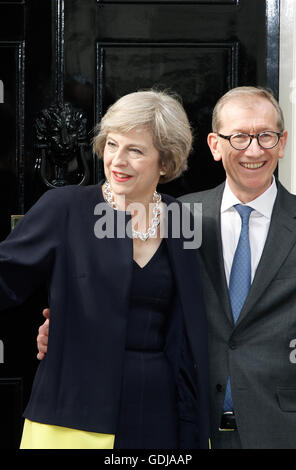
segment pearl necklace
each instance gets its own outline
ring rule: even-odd
[[[161,201],[161,195],[155,191],[153,195],[153,202],[155,205],[152,211],[153,215],[152,222],[148,228],[147,232],[143,232],[137,231],[132,227],[132,237],[139,239],[142,241],[147,241],[151,237],[156,235],[157,228],[160,222],[160,217],[161,209],[160,205]],[[110,183],[106,180],[105,184],[104,193],[104,197],[106,201],[113,209],[118,210],[117,206],[113,199],[113,195]]]

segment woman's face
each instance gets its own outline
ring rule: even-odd
[[[103,157],[105,174],[110,183],[115,201],[117,196],[125,196],[127,202],[137,202],[148,203],[152,201],[153,195],[159,180],[160,174],[160,159],[158,150],[154,146],[151,132],[143,127],[139,126],[124,134],[113,132],[109,132],[107,136]]]

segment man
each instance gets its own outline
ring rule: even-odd
[[[287,192],[273,176],[278,160],[283,157],[287,137],[281,110],[276,100],[267,90],[251,87],[238,87],[225,94],[218,102],[213,113],[213,130],[208,137],[208,143],[215,160],[222,161],[226,174],[226,182],[212,190],[187,195],[180,198],[184,202],[201,202],[203,210],[203,234],[202,245],[199,250],[205,300],[208,315],[212,420],[212,448],[296,448],[296,366],[290,359],[291,350],[290,345],[296,335],[296,197]],[[249,288],[240,286],[246,281],[240,278],[239,291],[245,292],[239,309],[233,305],[233,292],[237,295],[231,279],[233,261],[240,244],[240,235],[243,225],[248,228],[248,237],[242,237],[250,250],[238,262],[238,275],[245,277],[245,266],[249,265]],[[243,223],[237,204],[250,207],[248,224]],[[38,338],[40,352],[46,346],[46,325]],[[44,353],[39,352],[40,359]]]
[[[215,160],[222,161],[226,174],[226,182],[211,190],[182,197],[182,201],[203,203],[203,237],[200,256],[209,326],[210,370],[211,389],[213,448],[296,448],[296,365],[290,361],[290,343],[296,336],[296,197],[287,192],[273,176],[279,159],[283,157],[287,138],[282,113],[276,100],[266,90],[250,87],[239,87],[230,91],[219,100],[213,114],[213,132],[208,135],[208,143]],[[241,216],[236,208],[237,204],[250,206],[249,223],[249,256],[240,259],[238,273],[241,277],[248,257],[250,263],[250,286],[237,317],[234,319],[230,285],[232,266],[242,227]]]

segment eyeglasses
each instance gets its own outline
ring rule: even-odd
[[[222,138],[227,139],[232,147],[237,150],[243,150],[247,149],[250,145],[253,139],[256,138],[258,143],[262,148],[266,149],[270,149],[274,147],[278,144],[280,137],[282,137],[282,132],[266,131],[254,135],[246,133],[236,133],[228,136],[222,135],[224,134],[217,133],[218,136]]]

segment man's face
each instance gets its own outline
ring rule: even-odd
[[[236,150],[231,146],[229,141],[224,139],[213,133],[209,134],[208,138],[208,142],[215,160],[217,161],[221,160],[225,170],[228,182],[233,193],[244,203],[249,202],[263,193],[271,184],[273,174],[278,162],[278,159],[284,157],[284,149],[287,137],[287,133],[285,130],[276,147],[269,149],[264,149],[258,144],[257,139],[253,139],[249,147],[244,150]],[[246,96],[233,98],[222,107],[220,114],[220,127],[218,132],[227,136],[232,134],[239,133],[257,134],[264,131],[272,131],[279,132],[277,121],[277,114],[273,104],[263,97]]]

